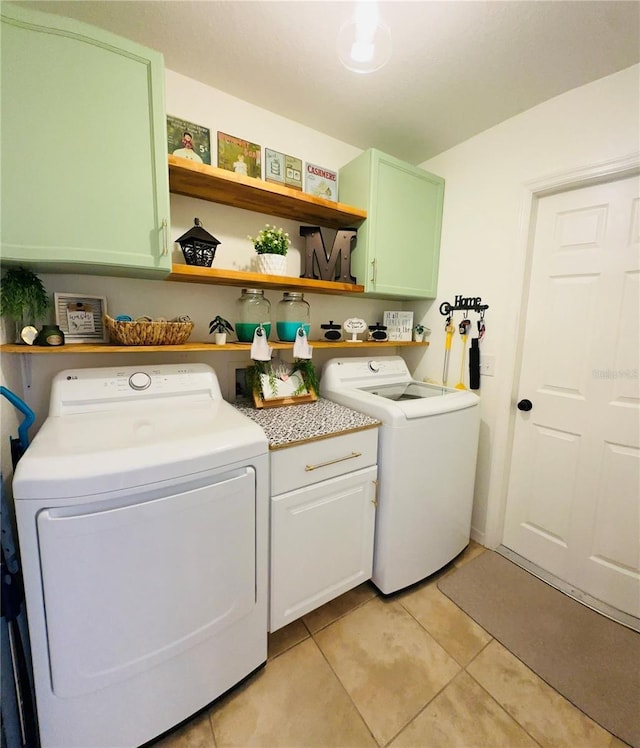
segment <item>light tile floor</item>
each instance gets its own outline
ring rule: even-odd
[[[626,745],[583,714],[498,643],[437,589],[440,578],[485,550],[474,542],[443,571],[411,589],[386,597],[379,594],[373,585],[366,583],[269,636],[269,658],[265,667],[181,728],[155,743],[153,748],[309,748],[365,748],[382,746],[413,748],[622,748]]]

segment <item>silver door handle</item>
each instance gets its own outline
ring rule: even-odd
[[[359,452],[352,452],[351,454],[343,457],[338,458],[328,461],[314,465],[305,465],[305,471],[310,471],[344,461],[355,458],[359,457],[363,454]]]
[[[376,274],[377,276],[376,270],[377,268],[376,263],[376,259],[371,260],[372,269],[372,273],[370,281],[371,283],[375,284],[376,280]]]
[[[168,256],[168,224],[167,219],[163,219],[161,224],[162,230],[162,245],[161,256]]]

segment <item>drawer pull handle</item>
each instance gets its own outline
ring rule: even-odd
[[[352,452],[350,455],[338,458],[325,462],[314,465],[305,465],[305,471],[311,471],[320,468],[328,466],[336,463],[355,458],[359,457],[363,454],[359,452]]]

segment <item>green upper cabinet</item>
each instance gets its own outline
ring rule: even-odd
[[[159,277],[170,272],[171,258],[168,241],[169,205],[164,97],[164,68],[162,55],[122,38],[75,21],[2,3],[1,93],[2,97],[1,128],[1,229],[3,262],[30,264],[46,272],[57,271]]]
[[[359,283],[365,285],[365,294],[372,296],[404,298],[435,298],[437,289],[440,241],[444,188],[443,179],[374,149],[369,149],[339,170],[339,200],[363,208],[368,212],[368,218],[358,230],[357,244],[352,255],[352,272]]]

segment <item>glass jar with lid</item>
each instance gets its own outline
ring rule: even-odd
[[[282,300],[278,302],[276,313],[276,327],[278,339],[284,342],[294,342],[298,330],[302,325],[308,337],[310,329],[310,306],[304,299],[303,293],[297,292],[284,292]]]
[[[240,342],[252,342],[255,331],[262,324],[268,338],[271,331],[271,306],[269,301],[264,295],[264,291],[260,289],[242,289],[241,295],[236,302],[235,313],[235,331]]]

